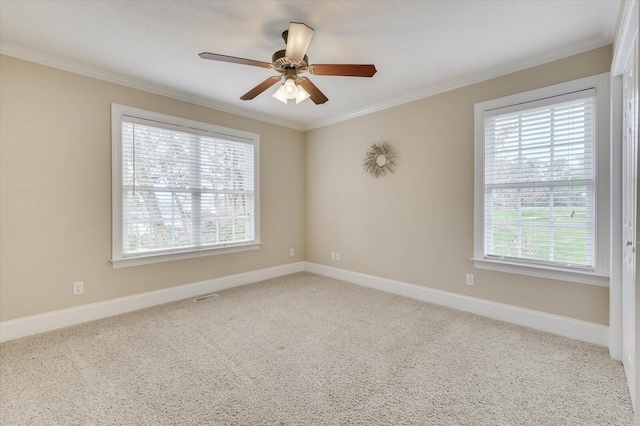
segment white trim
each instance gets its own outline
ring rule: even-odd
[[[611,40],[612,44],[615,40],[616,33],[618,29],[618,24],[622,15],[622,11],[624,0],[622,0],[620,6],[617,10],[606,5],[607,2],[601,2],[601,6],[603,10],[601,14],[601,20],[604,22],[616,22],[612,25],[607,25],[606,30],[602,34],[603,37],[608,40]]]
[[[211,99],[141,80],[87,66],[34,51],[0,42],[0,54],[9,56],[66,71],[109,82],[139,90],[198,105],[224,112],[272,124],[301,131],[306,130],[302,124],[278,118],[265,114],[250,111]]]
[[[309,262],[305,262],[305,271],[322,275],[387,292],[468,312],[528,327],[603,346],[608,346],[608,327],[598,324],[500,303],[407,283],[336,268]]]
[[[244,251],[260,249],[261,245],[260,234],[260,135],[253,133],[224,127],[122,105],[111,103],[112,141],[112,265],[114,269],[149,264]],[[164,128],[208,136],[216,135],[222,139],[236,141],[252,145],[254,150],[253,176],[254,180],[254,240],[240,243],[222,244],[215,247],[193,247],[183,250],[171,252],[169,250],[157,253],[144,253],[138,256],[126,256],[123,252],[123,215],[122,164],[122,125],[123,121],[151,124]]]
[[[261,248],[262,243],[241,244],[227,247],[208,249],[203,249],[180,252],[154,255],[146,255],[138,257],[126,257],[119,259],[111,259],[113,269],[118,269],[128,267],[136,266],[180,260],[216,255],[233,253],[245,251],[256,250]]]
[[[4,43],[0,43],[0,54],[10,56],[86,76],[133,88],[229,113],[293,129],[303,131],[315,129],[369,114],[481,82],[582,53],[611,44],[611,39],[600,36],[596,36],[573,45],[550,51],[518,61],[492,68],[487,71],[432,85],[413,93],[395,98],[360,109],[335,116],[327,119],[306,123],[295,122],[273,117],[265,114],[253,112],[196,95],[155,84],[57,58],[38,52],[11,45]]]
[[[602,325],[486,300],[416,285],[308,262],[297,262],[169,288],[80,306],[12,320],[0,322],[0,342],[7,341],[150,307],[273,278],[304,271],[322,275],[387,292],[476,314],[604,346],[608,343],[608,327]]]
[[[430,86],[413,93],[395,98],[360,109],[330,118],[313,122],[303,126],[303,130],[310,130],[326,126],[369,114],[450,91],[537,66],[606,46],[611,44],[611,40],[597,36],[584,41],[578,44],[544,53],[505,65],[499,66],[484,72],[459,78]]]
[[[622,243],[622,178],[621,174],[622,164],[622,76],[626,68],[639,28],[640,7],[638,0],[626,0],[621,6],[620,18],[613,44],[613,58],[611,68],[611,123],[612,177],[611,186],[612,190],[611,199],[612,204],[611,245],[610,315],[610,354],[612,358],[621,361],[622,357]]]
[[[610,150],[610,73],[604,73],[546,87],[474,104],[474,251],[473,258],[476,267],[506,272],[581,283],[608,286],[610,263]],[[532,102],[592,88],[595,88],[596,98],[595,105],[595,125],[596,131],[594,159],[595,163],[595,213],[596,235],[594,247],[595,267],[591,274],[580,273],[567,268],[562,274],[557,273],[563,268],[555,267],[547,269],[541,266],[535,268],[511,262],[505,262],[504,266],[497,264],[503,261],[485,259],[484,246],[484,125],[485,111]]]
[[[523,264],[501,260],[479,259],[474,259],[474,267],[478,269],[491,270],[501,272],[531,276],[563,281],[573,282],[604,287],[609,287],[609,278],[608,276],[586,271],[562,269],[547,266]]]
[[[615,76],[620,75],[624,72],[628,59],[633,47],[633,42],[639,29],[638,17],[640,13],[638,0],[626,0],[623,7],[617,32],[613,41],[613,58],[611,68],[611,73]]]
[[[610,144],[611,148],[610,183],[611,190],[610,195],[610,216],[611,220],[610,229],[610,279],[609,283],[610,291],[609,345],[610,355],[615,360],[622,361],[622,240],[622,151],[622,76],[611,76],[611,133]]]
[[[303,271],[305,262],[297,262],[248,272],[247,272],[169,288],[80,306],[12,320],[0,322],[0,342],[7,341],[27,336],[129,312],[222,290]]]

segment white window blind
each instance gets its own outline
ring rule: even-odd
[[[503,259],[526,263],[594,270],[595,223],[594,90],[588,90],[527,105],[519,105],[486,112],[484,122],[484,250],[486,259]]]
[[[254,172],[255,148],[252,143],[245,143],[212,136],[206,136],[206,132],[176,129],[140,119],[123,117],[122,122],[122,256],[126,257],[177,252],[228,246],[255,241],[255,210]]]

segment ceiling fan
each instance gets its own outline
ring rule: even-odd
[[[318,64],[310,65],[306,52],[314,33],[313,29],[303,23],[291,22],[288,30],[284,31],[282,35],[286,45],[286,50],[279,50],[272,55],[272,63],[205,52],[198,55],[202,58],[206,59],[254,66],[273,69],[281,74],[270,77],[239,98],[245,100],[251,100],[284,78],[283,84],[272,96],[286,104],[289,99],[295,99],[297,104],[309,98],[316,104],[323,104],[329,100],[307,77],[301,77],[300,74],[307,72],[314,75],[363,77],[372,77],[377,71],[374,65],[350,64]]]

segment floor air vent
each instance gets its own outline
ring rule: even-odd
[[[198,302],[206,300],[212,298],[217,298],[221,297],[219,295],[214,293],[215,294],[211,294],[198,297],[194,299],[192,299],[196,302]]]

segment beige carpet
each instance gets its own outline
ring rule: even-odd
[[[306,273],[301,273],[220,292],[220,297],[197,303],[187,300],[1,344],[0,422],[4,425],[94,424],[125,425],[339,425],[631,425],[632,411],[621,364],[611,360],[604,348]]]

